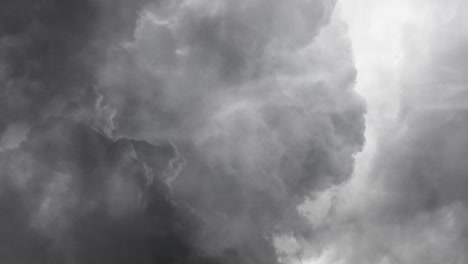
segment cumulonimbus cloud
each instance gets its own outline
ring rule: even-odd
[[[80,3],[50,0],[31,3],[23,1],[3,1],[0,10],[17,9],[17,14],[0,11],[1,55],[3,59],[0,80],[3,85],[0,123],[4,141],[10,140],[16,129],[33,127],[21,144],[3,152],[4,180],[8,182],[4,196],[17,199],[6,205],[20,221],[8,218],[2,223],[14,223],[13,233],[28,229],[24,236],[41,239],[31,246],[42,245],[35,253],[45,263],[51,259],[76,263],[273,263],[280,261],[272,240],[278,235],[308,238],[313,235],[307,220],[295,208],[308,196],[348,179],[353,169],[354,154],[362,148],[365,107],[353,89],[356,73],[344,24],[329,21],[335,4],[333,0],[283,1],[106,1],[91,0]],[[13,245],[13,253],[0,256],[14,263],[24,249]],[[24,160],[27,170],[15,163],[9,164],[10,160]],[[165,173],[174,173],[167,187]]]

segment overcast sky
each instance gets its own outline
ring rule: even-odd
[[[468,181],[468,125],[467,98],[468,84],[466,79],[468,34],[466,19],[468,8],[466,1],[439,1],[425,0],[403,1],[381,1],[350,0],[340,1],[334,18],[343,20],[348,25],[357,72],[356,89],[367,101],[366,128],[366,143],[362,152],[357,155],[355,170],[350,181],[335,189],[325,191],[316,201],[310,201],[302,210],[312,212],[309,217],[322,216],[316,225],[322,227],[320,239],[310,244],[311,257],[302,262],[313,264],[358,263],[464,263],[468,262],[467,219],[467,202],[466,188]],[[329,209],[331,213],[323,217],[323,208]]]
[[[225,264],[468,264],[468,36],[468,2],[464,0],[149,0],[1,0],[0,9],[0,263],[19,264],[151,264]]]

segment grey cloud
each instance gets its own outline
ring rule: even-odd
[[[466,105],[468,86],[466,78],[466,65],[467,44],[466,17],[468,6],[464,1],[428,1],[423,0],[410,3],[418,15],[407,23],[401,40],[403,49],[398,75],[401,89],[401,101],[400,115],[390,128],[378,134],[376,155],[373,160],[368,175],[360,176],[325,199],[330,210],[318,223],[316,229],[317,239],[309,244],[311,258],[321,257],[332,263],[466,263],[468,259],[467,251],[468,247],[466,218],[468,210],[466,189],[467,184],[468,124]],[[310,209],[310,217],[318,221],[317,209]],[[321,202],[310,202],[309,208],[319,208]]]
[[[313,236],[308,220],[300,215],[296,208],[306,197],[347,180],[353,170],[354,154],[362,148],[365,110],[362,100],[353,90],[356,75],[344,24],[329,21],[335,5],[334,0],[287,1],[86,1],[82,3],[38,0],[33,7],[22,1],[6,1],[2,5],[23,11],[20,15],[0,14],[3,24],[0,50],[4,60],[0,77],[3,84],[1,129],[5,130],[3,160],[6,199],[15,199],[5,204],[5,210],[12,210],[11,218],[1,222],[14,225],[10,234],[19,240],[35,238],[25,246],[12,245],[13,253],[3,258],[23,263],[20,254],[31,247],[38,249],[23,256],[43,262],[100,263],[104,261],[124,263],[279,263],[274,242],[275,236],[284,235],[304,240]],[[15,148],[22,137],[11,136],[16,129],[28,130],[32,126],[25,140]]]
[[[467,170],[465,159],[468,148],[466,137],[468,116],[464,105],[467,99],[468,83],[463,76],[467,69],[462,62],[466,54],[467,33],[463,31],[465,16],[468,11],[468,5],[459,1],[449,1],[443,4],[427,1],[427,7],[422,9],[425,14],[431,16],[431,20],[408,25],[402,41],[405,48],[403,57],[401,78],[402,96],[402,111],[399,135],[396,141],[388,144],[388,152],[382,152],[375,170],[377,175],[383,175],[378,179],[399,192],[398,199],[407,200],[407,206],[417,206],[413,211],[429,211],[459,201],[466,202],[466,196],[463,188],[467,183],[465,174]],[[405,199],[405,195],[413,198]],[[416,45],[422,46],[416,50]],[[389,154],[392,159],[386,159]],[[417,42],[414,38],[421,38]],[[445,13],[439,11],[444,9]]]
[[[115,119],[117,131],[123,135],[146,139],[170,139],[176,143],[187,162],[179,177],[172,184],[175,195],[189,201],[199,211],[210,219],[207,235],[200,238],[200,244],[215,255],[236,254],[252,261],[274,263],[275,257],[265,260],[273,249],[271,244],[272,236],[277,233],[293,233],[299,236],[310,236],[309,224],[297,212],[296,207],[309,194],[347,180],[353,169],[353,156],[363,145],[364,111],[363,101],[352,90],[356,74],[344,25],[337,23],[327,25],[334,1],[226,1],[173,1],[162,8],[142,13],[134,40],[110,52],[107,66],[102,69],[99,86],[108,104],[118,110]]]
[[[139,10],[145,1],[86,1],[82,2],[70,1],[13,1],[5,0],[0,5],[0,42],[1,72],[0,77],[1,89],[0,130],[2,134],[9,126],[17,124],[28,127],[51,116],[66,114],[72,115],[76,111],[100,111],[93,108],[98,97],[91,97],[96,83],[96,72],[106,52],[114,43],[131,39]],[[98,124],[104,126],[109,124]]]
[[[175,150],[168,142],[157,145],[125,139],[113,141],[91,127],[62,118],[55,118],[31,129],[26,140],[18,148],[2,152],[0,159],[2,170],[2,224],[0,228],[3,235],[0,259],[12,263],[205,263],[215,263],[205,256],[190,242],[204,221],[184,204],[175,202],[161,174],[175,156]],[[143,160],[151,160],[148,164]]]

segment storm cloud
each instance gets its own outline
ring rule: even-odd
[[[309,221],[297,207],[320,192],[348,180],[354,169],[354,156],[364,145],[364,101],[353,91],[356,75],[346,24],[331,19],[336,3],[332,0],[287,1],[247,0],[235,1],[189,0],[159,1],[69,1],[62,0],[10,1],[0,2],[0,132],[2,136],[1,167],[1,215],[0,261],[11,263],[178,263],[279,263],[288,261],[288,252],[300,256],[301,249],[287,250],[292,247],[288,241],[313,239],[316,234]]]
[[[188,1],[169,4],[160,10],[148,9],[140,18],[133,42],[126,43],[121,49],[111,52],[108,64],[101,73],[100,85],[108,103],[118,110],[114,120],[118,131],[124,135],[143,139],[170,138],[178,147],[187,162],[179,177],[171,183],[176,196],[189,201],[199,211],[210,218],[208,237],[202,237],[200,244],[216,255],[234,249],[237,254],[253,255],[254,262],[262,262],[255,255],[270,251],[263,241],[272,239],[274,234],[285,233],[310,237],[309,223],[295,209],[309,194],[347,180],[353,169],[353,154],[360,150],[363,143],[363,100],[353,92],[355,73],[345,25],[337,22],[330,24],[329,19],[334,3],[326,1],[295,1],[287,3],[280,1]]]

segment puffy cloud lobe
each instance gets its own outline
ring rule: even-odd
[[[194,234],[203,224],[202,219],[187,206],[174,202],[167,185],[161,175],[169,162],[176,157],[174,148],[169,144],[152,145],[146,142],[123,139],[113,141],[90,127],[64,119],[52,119],[41,125],[33,127],[26,141],[22,142],[19,148],[2,152],[0,159],[1,164],[2,198],[1,208],[4,213],[0,228],[2,235],[2,249],[0,259],[12,263],[197,263],[213,263],[191,244]],[[143,159],[150,159],[152,163],[146,164]]]
[[[352,89],[356,75],[344,26],[338,23],[327,24],[335,4],[333,0],[285,1],[86,1],[82,3],[38,0],[33,7],[21,1],[5,1],[2,5],[21,10],[21,15],[0,14],[3,22],[1,54],[4,58],[0,79],[4,84],[1,124],[6,131],[3,139],[11,149],[3,153],[7,170],[2,178],[6,180],[4,196],[18,199],[4,206],[14,211],[11,217],[20,219],[12,229],[12,236],[18,236],[28,226],[25,236],[37,238],[30,246],[41,245],[35,258],[47,263],[51,261],[85,263],[116,261],[123,263],[218,263],[278,263],[273,237],[279,234],[291,234],[295,237],[310,237],[310,229],[306,219],[298,214],[296,207],[307,195],[341,182],[348,178],[353,168],[353,156],[363,143],[363,103]],[[44,120],[51,116],[66,116],[77,122],[55,118],[33,128],[25,141],[16,149],[14,131]],[[175,142],[159,149],[144,141],[108,139],[111,136]],[[28,170],[24,171],[11,160],[25,160]],[[190,202],[196,211],[183,206],[173,200]],[[19,258],[19,254],[5,255],[5,259]],[[15,252],[26,252],[21,247]],[[170,189],[163,180],[171,183]]]
[[[172,187],[177,196],[188,200],[203,214],[209,215],[212,222],[208,227],[210,235],[200,238],[205,248],[216,255],[228,254],[232,250],[257,262],[274,263],[272,259],[261,261],[260,255],[271,250],[271,236],[276,233],[291,232],[303,236],[309,233],[308,223],[297,213],[296,206],[301,203],[306,195],[346,180],[353,169],[353,156],[363,145],[363,103],[353,90],[355,74],[345,27],[340,22],[326,26],[334,5],[332,1],[174,1],[142,14],[133,40],[110,53],[108,64],[102,71],[99,85],[107,103],[118,110],[114,120],[119,134],[139,138],[169,138],[178,145],[187,163],[177,180],[173,181]],[[252,253],[241,248],[251,248]]]

